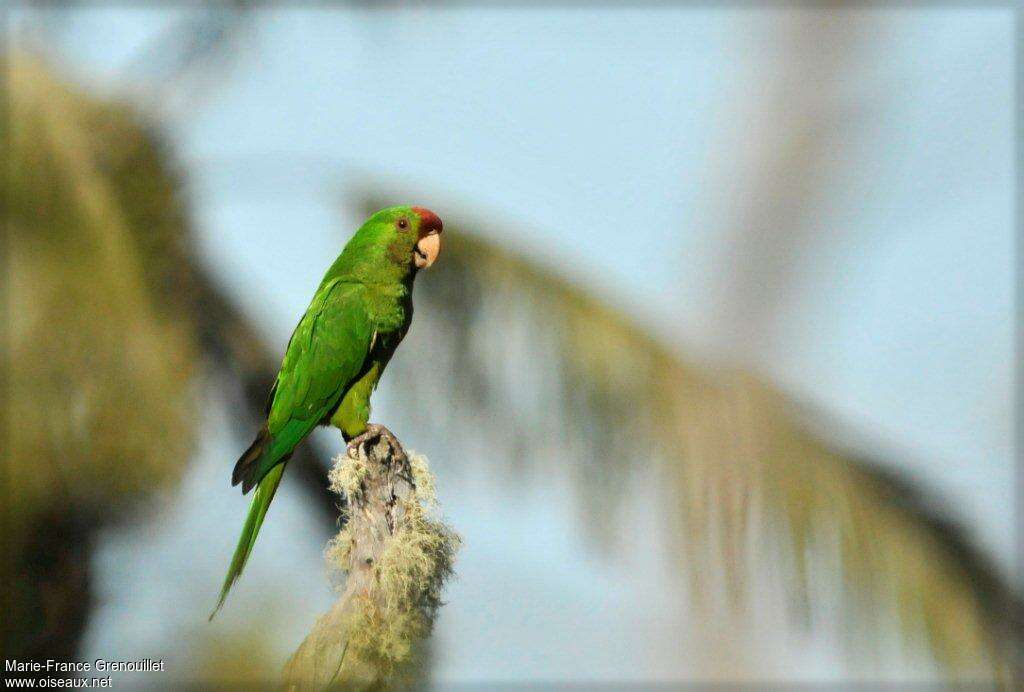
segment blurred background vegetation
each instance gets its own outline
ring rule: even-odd
[[[851,143],[865,137],[861,109],[897,120],[902,101],[891,76],[875,75],[877,61],[930,46],[914,19],[836,12],[631,14],[632,30],[612,13],[411,8],[283,11],[237,3],[206,9],[43,9],[11,12],[6,88],[7,402],[5,645],[11,657],[165,658],[174,681],[271,681],[331,597],[319,553],[337,518],[325,473],[341,440],[319,435],[297,454],[248,574],[219,621],[205,623],[245,505],[228,486],[229,469],[258,416],[288,334],[320,276],[360,218],[385,205],[410,202],[432,206],[446,221],[443,261],[417,283],[417,318],[379,393],[375,417],[434,460],[442,502],[466,542],[430,654],[435,682],[1007,679],[1019,670],[1024,621],[1013,558],[984,522],[1012,529],[1012,516],[972,514],[956,501],[959,478],[921,473],[955,456],[919,440],[913,425],[886,431],[836,401],[844,391],[814,346],[838,338],[821,326],[797,341],[793,321],[826,324],[807,304],[815,274],[870,273],[870,249],[896,253],[874,231],[841,215],[851,193],[840,160],[875,174]],[[700,178],[713,210],[698,233],[671,189],[627,186],[629,164],[560,154],[558,141],[529,131],[598,128],[590,121],[641,128],[662,113],[655,93],[622,112],[604,102],[559,104],[556,88],[574,77],[560,40],[580,23],[581,69],[605,63],[585,51],[604,35],[619,41],[607,48],[674,63],[683,75],[744,62],[714,41],[771,55],[770,80],[729,106],[746,137],[719,165],[654,148],[637,159],[674,177]],[[503,57],[476,54],[499,19],[536,43],[535,105],[486,100]],[[933,311],[912,335],[915,354],[953,333],[969,350],[971,334],[943,311]],[[983,338],[1012,344],[1011,317],[968,308]],[[852,326],[898,321],[895,300],[844,309]],[[996,479],[1014,475],[1010,451],[954,469]],[[993,217],[961,219],[947,218],[950,234],[1011,234]],[[795,388],[780,350],[802,343],[812,385]],[[413,68],[421,53],[395,58],[389,45],[409,46],[421,28],[441,63]],[[598,213],[581,209],[604,178],[624,188]],[[695,46],[650,43],[651,22],[695,39]],[[458,105],[438,116],[419,112],[416,88]],[[465,149],[463,179],[436,163],[441,152]],[[991,70],[970,41],[949,59]],[[998,189],[1000,167],[976,171],[966,184]],[[984,16],[972,35],[992,44],[1002,25]],[[518,118],[496,143],[488,127],[512,110]],[[684,271],[699,263],[727,268],[722,281]],[[861,263],[815,266],[836,253],[861,253]],[[887,391],[885,384],[863,377],[852,391]],[[686,132],[696,139],[713,121],[698,118]],[[851,227],[839,233],[822,221],[837,215]],[[907,393],[908,419],[927,420]],[[729,110],[697,101],[685,113]],[[893,166],[921,160],[897,149]],[[962,366],[1002,371],[995,359]],[[897,94],[885,103],[864,84]],[[529,211],[506,212],[533,193]],[[906,41],[880,42],[879,27]],[[975,433],[967,417],[948,426]],[[474,156],[499,162],[474,171]],[[945,383],[936,364],[923,377]],[[927,209],[929,190],[910,189]],[[922,232],[909,222],[903,243]],[[972,171],[951,153],[949,167]],[[631,150],[641,135],[620,135]]]

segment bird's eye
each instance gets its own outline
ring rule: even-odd
[[[398,219],[397,224],[398,228],[405,230],[408,226],[408,221],[407,219],[403,217]]]

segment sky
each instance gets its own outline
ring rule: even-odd
[[[74,75],[100,90],[135,98],[166,123],[188,174],[203,255],[280,349],[323,271],[359,220],[348,195],[376,182],[416,191],[440,216],[471,201],[474,218],[496,218],[495,228],[517,228],[517,236],[493,238],[540,260],[625,310],[687,358],[744,363],[838,425],[824,433],[872,454],[924,483],[1008,570],[1015,558],[1013,412],[1014,191],[1013,12],[1006,10],[855,11],[829,14],[833,35],[853,34],[850,66],[829,74],[832,46],[795,42],[808,68],[799,81],[787,76],[784,38],[798,36],[805,14],[741,9],[516,9],[266,10],[245,21],[228,50],[198,72],[168,80],[161,73],[157,38],[184,10],[51,9],[51,35]],[[460,505],[452,510],[481,548],[463,569],[472,585],[497,561],[523,592],[542,595],[524,607],[517,650],[528,651],[546,608],[578,602],[577,622],[604,606],[590,628],[658,635],[658,613],[680,606],[656,602],[634,611],[639,586],[586,564],[585,551],[572,536],[551,535],[539,562],[520,558],[544,526],[571,526],[570,519],[536,511],[547,504],[538,495],[529,510]],[[813,198],[784,200],[805,207],[791,263],[780,258],[765,275],[747,275],[748,254],[781,252],[786,242],[745,193],[758,184],[788,141],[775,139],[815,88],[826,92],[820,122],[836,132],[798,131],[823,142],[813,170],[822,184]],[[542,678],[574,677],[583,666],[613,678],[643,668],[681,675],[672,652],[651,648],[650,661],[616,660],[586,654],[616,646],[614,641],[591,640],[577,658],[508,657],[500,647],[465,648],[460,634],[487,628],[488,611],[457,609],[438,635],[449,644],[441,673],[456,679],[484,669],[515,675],[525,667]],[[444,479],[462,497],[490,497],[473,479]],[[510,526],[523,516],[535,518],[493,545],[493,525]],[[301,512],[284,501],[281,523],[302,531]],[[240,500],[216,511],[226,526],[242,513]],[[563,573],[549,566],[568,553],[584,565]],[[209,456],[231,455],[233,440],[220,441]],[[321,611],[329,599],[324,592],[306,611]],[[200,464],[193,489],[210,480]],[[553,628],[552,644],[572,635]],[[813,655],[796,658],[806,671]],[[648,593],[659,591],[656,569]]]

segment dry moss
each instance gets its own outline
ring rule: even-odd
[[[430,634],[437,609],[442,605],[441,588],[451,574],[454,557],[461,539],[444,523],[428,517],[420,500],[408,504],[404,523],[399,527],[377,565],[375,577],[379,591],[371,598],[361,598],[349,621],[348,655],[371,666],[384,678],[389,678],[414,659],[417,644]]]
[[[365,490],[364,483],[369,471],[365,460],[361,457],[353,457],[349,455],[343,455],[335,458],[335,464],[329,473],[329,488],[346,499],[350,504],[361,499]]]
[[[434,508],[437,504],[437,499],[435,478],[429,469],[428,461],[426,457],[411,451],[409,453],[409,460],[418,498],[423,505],[428,508]]]
[[[324,552],[324,557],[328,564],[332,566],[335,570],[343,574],[347,575],[349,571],[354,540],[350,530],[345,526],[328,543]]]
[[[318,623],[285,669],[290,687],[321,687],[328,685],[362,687],[410,681],[425,639],[430,633],[439,607],[443,585],[452,574],[453,560],[462,540],[436,516],[436,500],[434,480],[425,457],[411,454],[409,460],[413,486],[410,492],[407,475],[384,482],[395,504],[385,508],[386,501],[372,501],[378,491],[367,493],[367,484],[373,485],[372,471],[363,457],[340,456],[330,475],[332,489],[347,496],[349,508],[358,513],[329,543],[324,555],[332,570],[347,576],[339,601]],[[367,516],[383,517],[385,513],[396,521],[389,531],[373,525],[388,534],[381,543],[365,527],[353,529],[353,522],[371,521]],[[367,546],[356,544],[358,535],[372,543],[374,560],[361,561],[368,555]]]

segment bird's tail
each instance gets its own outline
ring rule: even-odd
[[[209,616],[210,621],[222,606],[232,586],[241,574],[254,545],[259,531],[281,480],[286,463],[279,463],[270,470],[259,482],[255,489],[249,511],[233,556],[216,606]]]

